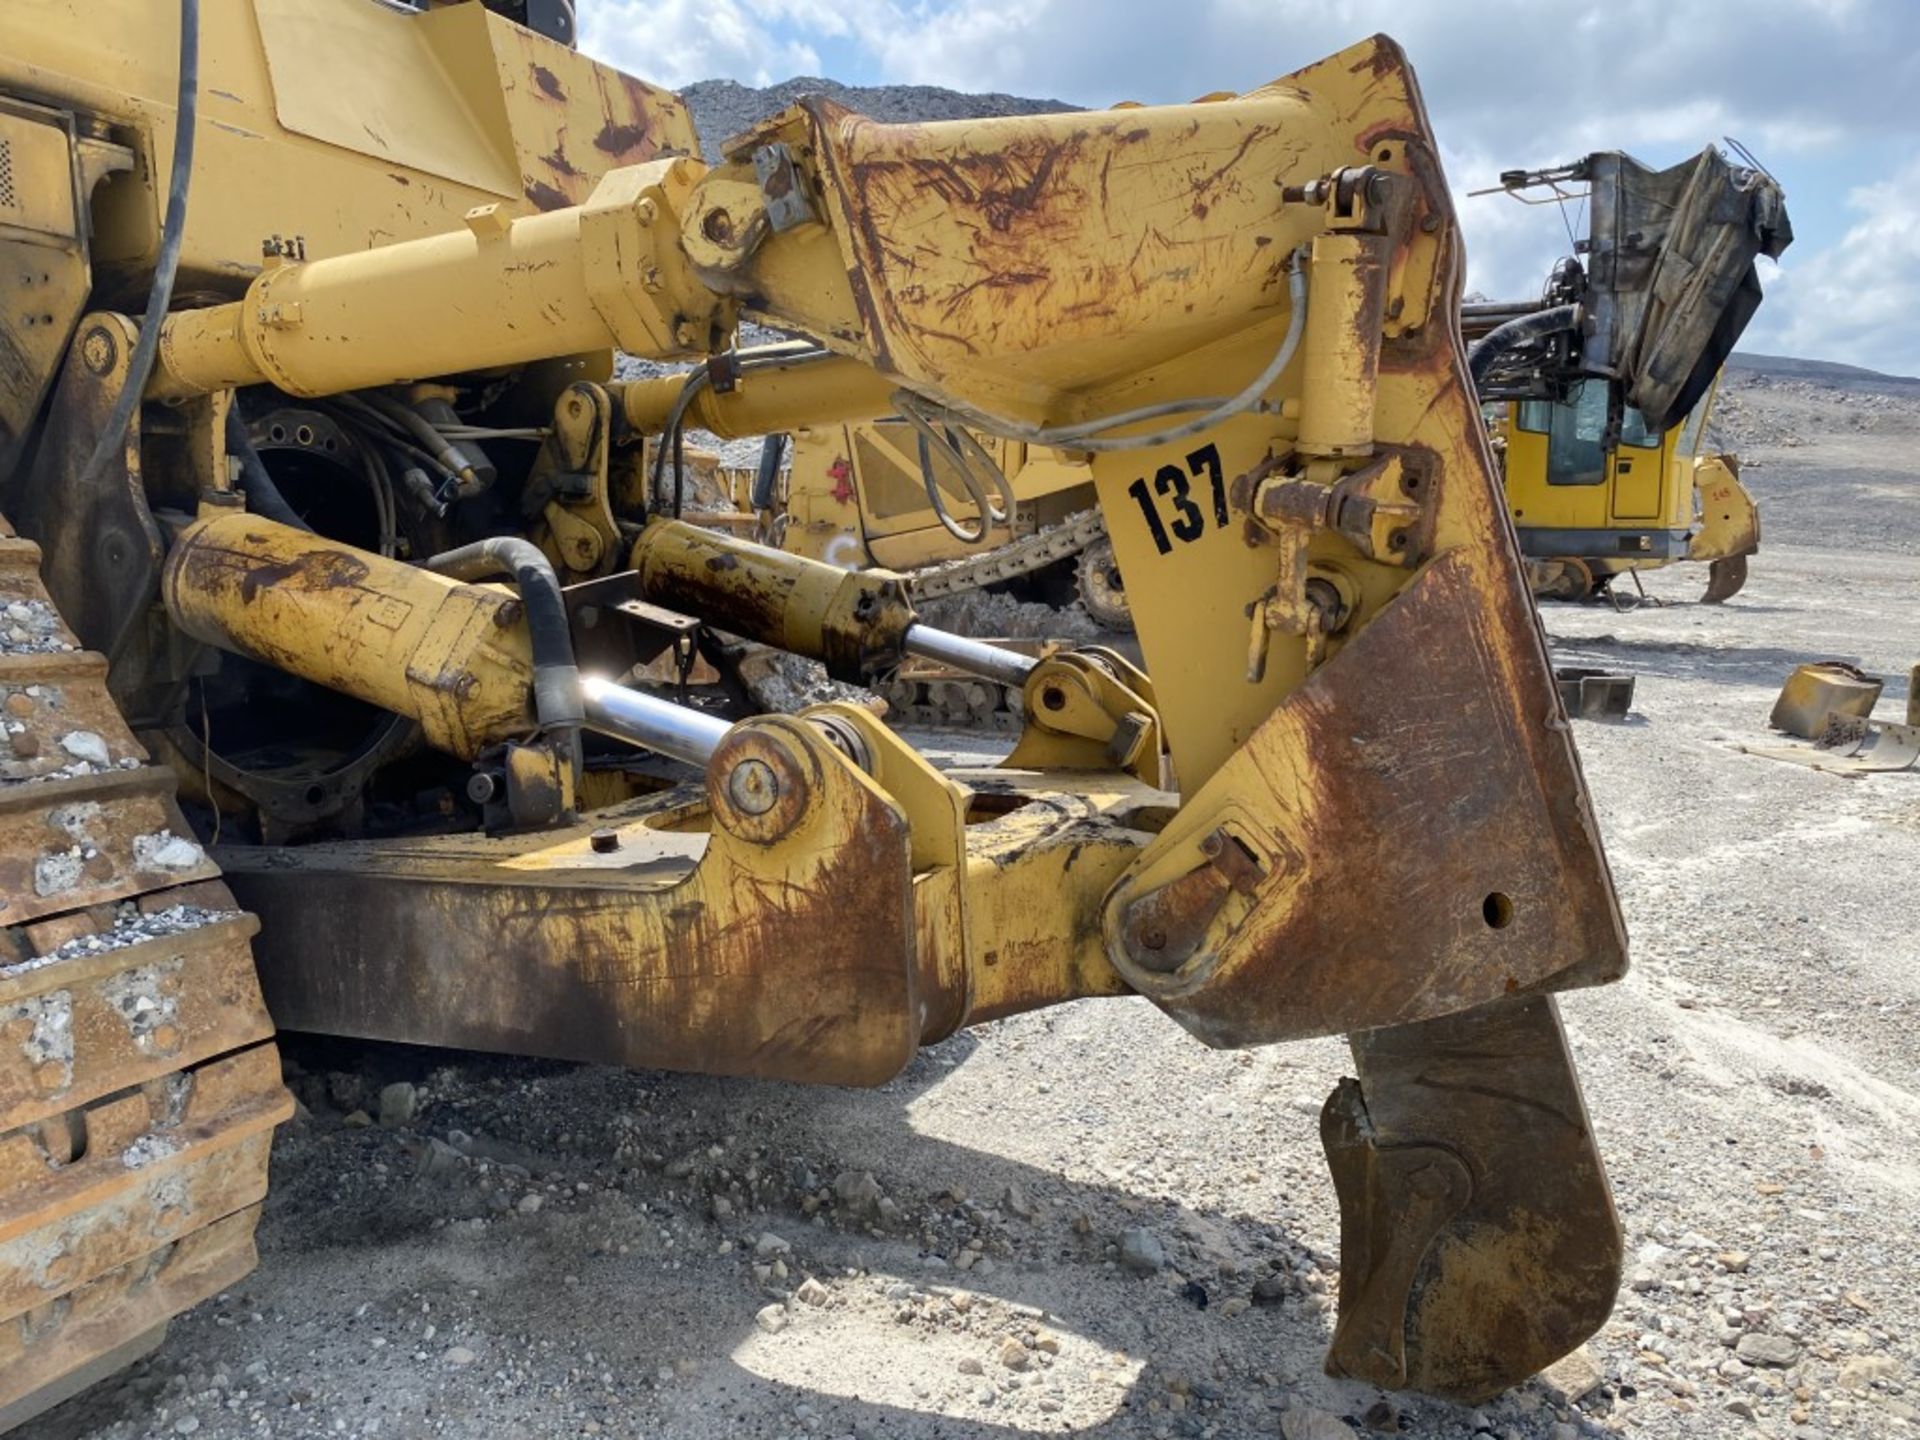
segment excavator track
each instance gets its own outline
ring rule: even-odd
[[[178,811],[171,771],[151,763],[108,695],[106,659],[82,649],[52,604],[39,576],[40,549],[0,519],[0,985],[0,1432],[20,1424],[156,1345],[171,1317],[234,1283],[257,1263],[254,1241],[273,1129],[292,1114],[251,956],[256,919],[240,910]]]

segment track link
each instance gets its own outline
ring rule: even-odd
[[[172,772],[151,763],[108,696],[104,657],[81,650],[40,583],[39,549],[0,519],[0,1096],[0,1432],[19,1424],[151,1347],[172,1316],[234,1283],[255,1265],[254,1229],[265,1192],[271,1131],[292,1113],[251,958],[255,919],[240,910],[176,808]]]
[[[1107,535],[1103,518],[1098,510],[1086,510],[1072,516],[1053,527],[969,557],[909,572],[906,577],[914,599],[923,601],[952,596],[1021,577],[1081,553]]]

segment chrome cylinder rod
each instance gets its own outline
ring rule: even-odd
[[[1014,688],[1020,688],[1038,662],[1032,657],[916,622],[908,628],[902,642],[903,649],[909,654]]]
[[[589,678],[583,681],[586,729],[644,747],[691,764],[704,766],[726,733],[732,728],[729,722],[603,679]]]

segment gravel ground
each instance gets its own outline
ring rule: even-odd
[[[729,79],[698,82],[680,92],[692,115],[703,155],[716,162],[722,157],[726,141],[803,98],[819,95],[840,103],[865,116],[888,123],[937,121],[1066,112],[1080,108],[1061,101],[1029,98],[992,93],[970,95],[941,87],[888,85],[857,87],[815,77],[802,77],[764,88],[747,87]]]
[[[1742,754],[1793,663],[1846,657],[1891,678],[1882,713],[1901,714],[1920,567],[1920,475],[1910,457],[1920,404],[1858,407],[1808,385],[1736,380],[1727,425],[1744,444],[1770,536],[1745,593],[1719,609],[1691,603],[1705,577],[1687,568],[1654,575],[1644,609],[1550,606],[1545,619],[1562,662],[1632,670],[1639,682],[1631,718],[1576,729],[1634,943],[1635,969],[1622,985],[1565,997],[1564,1010],[1628,1234],[1630,1276],[1611,1321],[1573,1363],[1474,1412],[1323,1378],[1338,1221],[1311,1118],[1346,1061],[1337,1040],[1232,1055],[1206,1051],[1142,1001],[1091,1002],[996,1024],[932,1049],[890,1086],[857,1093],[304,1041],[289,1046],[304,1112],[278,1142],[256,1276],[181,1320],[158,1355],[20,1433],[43,1437],[256,1436],[994,1437],[1033,1433],[1336,1439],[1371,1432],[1443,1437],[1886,1437],[1920,1426],[1920,1101],[1915,1092],[1920,775],[1846,780]]]

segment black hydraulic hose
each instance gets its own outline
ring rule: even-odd
[[[514,579],[526,614],[533,659],[535,712],[543,730],[561,731],[578,761],[580,728],[585,717],[583,690],[574,655],[570,627],[557,574],[545,555],[533,543],[516,537],[492,537],[429,558],[427,568],[459,580],[476,581],[507,574]]]
[[[684,500],[684,417],[699,394],[713,384],[714,378],[710,362],[689,370],[655,447],[651,472],[651,503],[657,504],[662,490],[667,452],[671,450],[675,472],[671,511],[673,518],[681,519]],[[786,368],[826,360],[833,353],[811,341],[797,339],[735,352],[735,366],[740,373],[765,368]]]
[[[1477,390],[1494,364],[1506,354],[1524,344],[1576,328],[1580,321],[1580,307],[1575,303],[1535,312],[1501,324],[1482,337],[1469,352],[1469,373]]]
[[[757,512],[771,509],[776,501],[778,481],[788,437],[780,432],[764,437],[761,453],[749,496],[750,507]]]
[[[356,398],[404,432],[412,435],[440,465],[457,478],[458,495],[464,500],[487,489],[494,475],[490,469],[483,475],[464,454],[424,417],[396,399],[375,391],[366,391]]]
[[[123,444],[135,407],[140,403],[157,354],[163,322],[169,308],[180,261],[193,163],[199,87],[199,0],[180,0],[179,69],[175,135],[169,182],[168,199],[152,287],[123,388],[114,403],[80,480],[83,485],[92,481]]]
[[[238,462],[240,467],[239,488],[246,499],[249,511],[265,519],[310,533],[312,529],[291,506],[270,476],[236,407],[229,406],[225,424],[225,437],[228,454]]]

